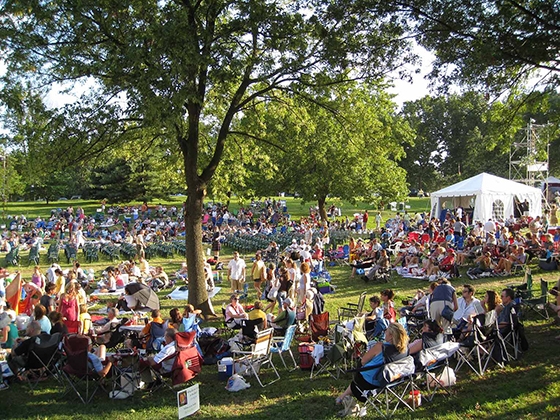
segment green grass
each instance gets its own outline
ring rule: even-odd
[[[448,399],[441,395],[436,396],[433,403],[426,403],[412,414],[399,408],[395,417],[401,419],[431,418],[440,419],[558,419],[560,415],[560,383],[558,379],[559,353],[560,343],[553,338],[560,333],[559,328],[546,321],[531,319],[525,323],[530,349],[522,358],[503,369],[489,370],[482,379],[464,369],[457,373],[457,385],[452,388],[453,396]],[[254,379],[249,379],[252,388],[236,393],[225,391],[225,382],[218,381],[217,366],[204,366],[202,372],[194,381],[200,384],[201,398],[201,410],[193,417],[199,419],[268,419],[272,418],[293,419],[334,419],[338,408],[334,404],[334,399],[351,381],[350,373],[336,381],[326,375],[310,381],[308,371],[286,372],[279,360],[275,359],[281,375],[281,380],[263,390]],[[98,395],[90,405],[84,406],[75,400],[60,397],[60,389],[52,380],[40,384],[38,390],[32,394],[24,385],[15,384],[0,394],[0,418],[13,419],[151,419],[177,419],[176,396],[170,391],[163,389],[159,395],[151,396],[138,391],[131,399],[115,401],[102,394]],[[337,308],[349,302],[356,302],[361,291],[367,291],[369,295],[377,294],[387,286],[396,290],[395,302],[413,294],[418,287],[426,288],[427,283],[393,276],[389,285],[365,284],[357,278],[351,279],[349,267],[329,267],[337,292],[325,296],[327,308],[334,319]],[[522,277],[509,278],[486,278],[470,282],[463,278],[454,282],[456,286],[466,281],[474,284],[480,297],[487,289],[498,290],[509,284],[522,283]],[[173,273],[183,261],[176,255],[173,259],[158,259],[151,261],[152,265],[162,264],[169,273]],[[165,292],[160,293],[163,314],[175,306],[182,307],[186,302],[163,299]],[[222,284],[222,292],[212,300],[217,309],[227,301],[229,286]],[[559,273],[546,273],[533,266],[535,282],[541,277],[554,282]],[[308,205],[300,206],[290,202],[290,210],[297,217],[307,214]],[[84,268],[93,267],[98,271],[113,263],[101,261],[95,264],[83,264]],[[21,268],[25,279],[31,276],[31,266],[27,267],[24,253]],[[414,199],[410,202],[412,207],[425,205],[425,200]],[[349,214],[365,206],[344,206]],[[221,319],[204,325],[220,326]],[[224,250],[224,259],[229,259],[228,250]],[[250,301],[257,297],[251,289]],[[46,266],[44,254],[41,265]],[[78,257],[83,261],[81,252]]]

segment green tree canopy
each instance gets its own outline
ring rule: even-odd
[[[11,0],[3,2],[0,17],[0,48],[8,65],[7,78],[26,77],[37,85],[50,85],[56,82],[94,82],[91,92],[64,109],[66,142],[82,145],[75,149],[87,154],[100,154],[123,136],[146,130],[154,134],[174,139],[181,150],[188,193],[186,208],[187,251],[190,285],[189,300],[198,307],[208,308],[203,272],[200,222],[203,199],[222,158],[233,121],[253,103],[279,90],[297,92],[301,87],[339,83],[348,79],[378,77],[410,60],[410,48],[406,35],[409,23],[392,4],[382,1],[357,2],[346,0],[275,1],[193,0],[103,0],[74,2],[62,1]],[[207,126],[211,153],[202,153],[201,132],[203,126]]]
[[[374,203],[402,198],[407,192],[404,172],[396,163],[403,155],[402,145],[412,137],[409,128],[395,113],[395,104],[381,86],[352,84],[336,86],[307,97],[289,95],[277,96],[272,100],[260,105],[265,110],[254,114],[260,116],[252,120],[251,124],[260,126],[263,130],[263,136],[272,144],[277,146],[275,161],[279,162],[279,169],[277,190],[295,191],[306,201],[318,201],[321,217],[326,218],[325,203],[328,196],[354,201],[359,199]],[[257,131],[258,127],[252,127],[252,131]]]
[[[537,82],[552,86],[558,86],[560,71],[560,10],[557,0],[541,0],[537,1],[515,0],[406,0],[398,3],[411,11],[411,19],[418,23],[416,31],[418,42],[437,55],[431,77],[443,88],[455,82],[465,83],[488,93],[492,92],[497,93],[523,83],[540,71]]]

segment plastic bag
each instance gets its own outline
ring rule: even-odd
[[[234,374],[229,378],[225,389],[231,392],[235,392],[246,389],[250,387],[250,384],[241,376],[237,374]]]
[[[434,386],[436,385],[432,382],[437,381],[442,387],[448,387],[452,386],[456,384],[456,378],[454,370],[450,367],[446,366],[434,381],[432,376],[427,379],[431,382],[430,386]]]

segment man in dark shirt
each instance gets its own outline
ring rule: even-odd
[[[11,371],[17,376],[19,369],[25,367],[27,359],[37,336],[41,333],[41,327],[38,321],[33,321],[28,324],[26,331],[26,335],[28,338],[22,341],[18,339],[16,345],[8,356],[7,361]]]
[[[55,283],[48,283],[45,287],[45,293],[40,299],[40,304],[44,306],[47,311],[47,316],[51,312],[56,310],[56,296],[54,293],[55,287]]]
[[[507,288],[502,290],[501,295],[502,305],[496,307],[498,326],[502,334],[507,333],[511,327],[511,315],[514,308],[514,302],[515,294],[512,288]]]

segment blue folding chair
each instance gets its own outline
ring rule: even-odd
[[[285,368],[288,369],[288,368],[282,354],[286,352],[290,355],[294,364],[294,368],[288,371],[292,371],[298,368],[298,365],[295,359],[291,349],[291,344],[294,338],[297,325],[293,325],[288,327],[285,333],[284,337],[273,337],[272,345],[270,349],[271,355],[271,358],[273,354],[279,354],[280,357]]]

